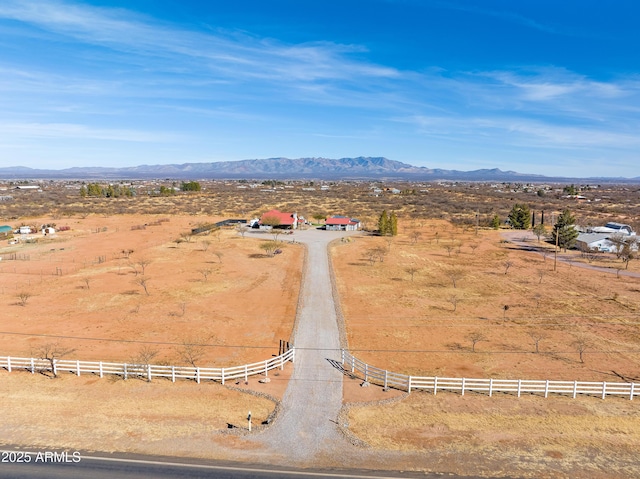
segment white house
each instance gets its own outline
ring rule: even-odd
[[[608,239],[611,235],[611,233],[580,233],[576,240],[576,248],[582,251],[586,251],[595,250],[603,252],[615,252],[617,247]]]

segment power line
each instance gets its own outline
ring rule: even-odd
[[[575,354],[576,350],[564,351],[553,350],[536,353],[532,351],[495,351],[479,350],[475,351],[459,349],[454,350],[424,349],[382,349],[354,348],[347,350],[351,353],[363,352],[378,353],[400,353],[404,354],[411,353],[434,354],[473,354],[478,355],[501,354],[537,354],[541,355],[556,354]],[[14,332],[0,331],[0,335],[10,335],[64,339],[142,344],[148,344],[172,346],[182,346],[194,344],[195,343],[184,343],[157,341],[150,341],[104,338],[83,337]],[[197,343],[198,346],[244,349],[275,349],[275,346],[233,345]],[[600,350],[590,349],[588,354],[633,354],[640,353],[640,349],[616,350]],[[296,347],[297,350],[318,351],[333,351],[337,352],[342,350],[342,348],[304,347]]]

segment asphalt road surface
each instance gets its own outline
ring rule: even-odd
[[[0,463],[0,478],[23,479],[53,479],[57,478],[74,479],[148,479],[181,478],[189,479],[202,478],[231,479],[314,479],[330,478],[359,479],[435,478],[436,476],[413,473],[400,475],[388,472],[336,470],[329,471],[313,470],[297,471],[290,469],[216,462],[189,462],[171,458],[151,458],[142,456],[120,457],[111,457],[83,455],[76,456],[76,463],[69,452],[68,462],[53,462],[51,460],[38,459],[38,451],[28,452],[22,451],[22,455],[10,457],[2,452],[2,458],[14,460]],[[22,462],[16,462],[19,458]]]

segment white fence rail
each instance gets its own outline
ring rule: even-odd
[[[579,395],[590,395],[600,397],[604,399],[609,395],[628,397],[631,401],[636,396],[640,396],[640,387],[632,383],[571,381],[488,379],[465,378],[427,377],[409,376],[392,372],[374,367],[354,357],[347,351],[342,349],[342,364],[344,370],[364,379],[368,382],[381,385],[386,388],[405,390],[410,393],[414,390],[423,390],[432,391],[434,395],[439,391],[460,392],[461,396],[468,392],[472,392],[484,394],[491,396],[495,393],[513,394],[519,397],[524,394],[542,395],[546,398],[551,394],[557,394],[568,395],[575,399]]]
[[[102,378],[106,375],[120,375],[123,379],[136,378],[142,378],[150,381],[154,378],[166,378],[174,382],[178,379],[186,379],[195,380],[198,384],[202,381],[218,381],[223,384],[230,380],[241,379],[248,380],[249,376],[262,375],[268,378],[268,371],[275,369],[283,369],[286,362],[293,362],[295,357],[295,348],[291,348],[283,354],[264,361],[235,367],[221,368],[191,367],[128,363],[97,362],[59,359],[52,362],[43,359],[0,356],[0,367],[10,372],[14,370],[26,370],[32,373],[46,371],[56,374],[67,372],[79,376],[83,374],[94,374]]]

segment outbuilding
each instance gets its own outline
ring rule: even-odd
[[[350,218],[345,216],[337,215],[329,217],[325,220],[326,230],[339,231],[355,231],[360,229],[360,221],[354,218]]]

